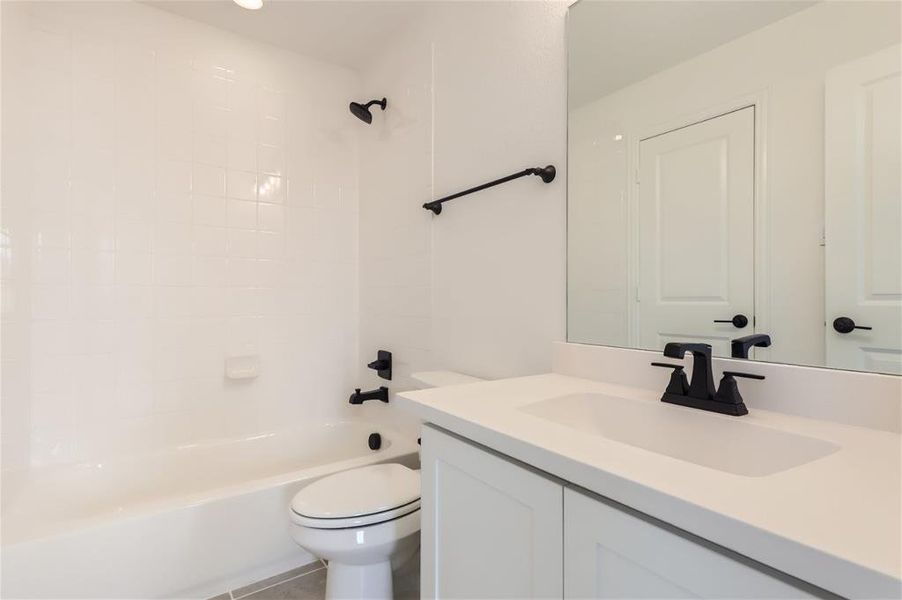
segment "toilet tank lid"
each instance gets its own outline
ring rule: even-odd
[[[419,500],[420,494],[420,473],[400,464],[390,463],[373,465],[352,469],[327,476],[312,483],[298,492],[291,502],[291,510],[301,516],[323,519],[340,519],[374,514],[395,509]]]
[[[452,371],[440,370],[438,371],[429,371],[412,373],[411,378],[426,388],[442,387],[456,385],[479,382],[485,380],[476,377]]]

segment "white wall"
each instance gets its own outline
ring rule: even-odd
[[[770,286],[770,322],[764,330],[775,338],[768,360],[820,366],[824,360],[823,165],[823,101],[825,72],[831,67],[899,42],[900,4],[892,2],[823,2],[571,112],[570,121],[571,167],[570,176],[571,226],[588,214],[607,224],[602,236],[590,224],[576,228],[579,239],[571,237],[569,333],[572,341],[627,345],[626,332],[611,325],[626,320],[626,303],[633,301],[626,280],[627,243],[622,233],[628,230],[627,212],[622,209],[623,198],[629,193],[627,162],[619,158],[641,130],[687,116],[750,94],[766,95],[766,158]]]
[[[411,371],[443,367],[492,378],[546,371],[551,367],[550,341],[564,338],[566,76],[563,3],[525,2],[449,3],[431,3],[427,16],[374,55],[363,76],[316,62],[132,3],[4,4],[3,13],[3,444],[5,466],[59,462],[272,428],[281,422],[342,416],[396,417],[375,403],[348,408],[345,399],[353,388],[385,384],[362,366],[382,347],[396,353],[394,390],[409,389]],[[556,164],[560,175],[550,186],[533,177],[453,202],[439,218],[420,208],[423,202],[525,167]],[[264,375],[249,384],[232,384],[221,377],[225,356],[259,351]],[[285,198],[257,198],[248,178],[268,178],[273,154],[266,143],[283,149],[278,170]],[[347,115],[348,100],[385,96],[390,108],[368,127]],[[358,251],[357,167],[361,177]],[[83,169],[94,186],[82,196]]]
[[[346,413],[346,397],[355,382],[357,349],[357,137],[346,104],[358,91],[358,75],[133,3],[2,3],[3,80],[2,101],[2,452],[5,467],[82,460],[115,452],[135,452],[194,439],[242,434]],[[222,376],[226,356],[259,353],[263,375],[251,382],[230,382]]]
[[[425,369],[453,369],[489,379],[548,371],[551,365],[551,341],[563,339],[565,291],[566,115],[565,2],[453,2],[433,4],[424,23],[397,39],[363,71],[366,98],[388,96],[389,110],[375,116],[361,143],[361,362],[380,348],[394,350],[400,376],[391,385],[398,391],[409,388],[408,373]],[[421,203],[531,166],[556,165],[560,176],[548,186],[533,176],[447,203],[438,217],[421,208]]]

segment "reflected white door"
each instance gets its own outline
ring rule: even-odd
[[[730,356],[730,339],[751,334],[754,330],[754,107],[749,107],[639,141],[639,261],[638,326],[640,347],[660,350],[668,341],[690,341],[710,343],[716,355]],[[746,317],[749,324],[740,328],[730,322],[715,323],[738,315]]]
[[[902,216],[902,187],[900,181],[902,118],[900,46],[896,45],[878,53],[845,64],[829,71],[826,81],[825,114],[825,169],[826,365],[833,367],[895,373],[902,373]],[[872,327],[843,333],[836,330],[833,323],[837,317],[849,317],[857,326]]]

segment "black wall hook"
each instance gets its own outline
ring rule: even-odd
[[[442,203],[476,192],[481,191],[500,184],[529,175],[535,175],[541,178],[544,183],[550,183],[555,179],[556,173],[556,168],[552,165],[548,165],[544,167],[532,168],[528,168],[516,173],[468,189],[458,193],[454,194],[423,204],[423,208],[430,210],[436,215],[442,214]]]

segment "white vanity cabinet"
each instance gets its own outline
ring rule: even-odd
[[[422,441],[422,596],[426,598],[813,598],[809,591],[744,559],[608,501],[572,489],[566,484],[436,428],[425,426]]]
[[[591,496],[567,488],[564,492],[564,580],[564,597],[569,598],[751,598],[811,598],[816,597],[804,590],[726,554],[702,542],[668,529],[642,516],[607,503]]]
[[[421,588],[423,598],[559,598],[563,587],[562,563],[563,543],[563,490],[562,485],[468,443],[426,426],[422,433],[422,480],[421,555],[422,559]]]

